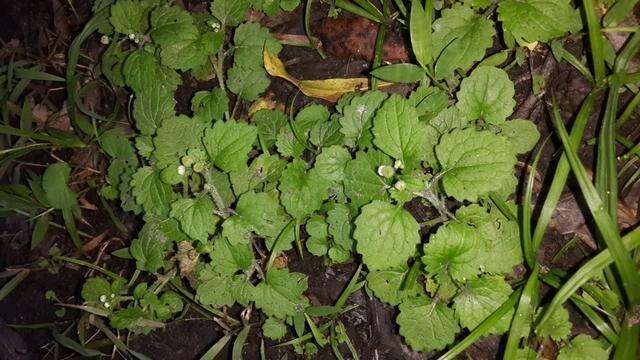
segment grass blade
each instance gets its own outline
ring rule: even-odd
[[[606,26],[615,25],[624,19],[633,9],[638,0],[617,0],[613,6],[607,11],[604,17],[603,22]]]
[[[246,325],[238,335],[234,343],[232,354],[232,360],[242,360],[243,358],[242,353],[243,355],[243,349],[247,339],[251,326],[252,325]]]
[[[525,257],[525,259],[530,268],[533,268],[536,261],[537,248],[533,247],[531,227],[532,210],[533,206],[532,202],[534,182],[538,164],[549,137],[547,137],[538,151],[530,168],[523,198],[522,208],[522,236],[523,250]]]
[[[610,249],[605,249],[584,264],[568,279],[564,283],[557,292],[547,307],[547,310],[544,315],[539,321],[540,326],[549,319],[551,312],[561,306],[581,287],[592,278],[601,274],[604,269],[614,261]],[[622,241],[625,251],[629,252],[640,246],[640,229],[636,229],[623,237]]]
[[[220,354],[220,353],[231,338],[231,334],[227,334],[216,342],[200,359],[201,360],[214,360],[216,356]]]
[[[74,351],[79,354],[85,357],[91,357],[106,356],[108,355],[96,350],[89,349],[78,343],[65,335],[61,334],[56,331],[52,331],[52,335],[56,342],[57,342],[62,346],[69,349]]]
[[[539,248],[556,206],[560,198],[568,177],[570,170],[569,164],[565,155],[563,154],[560,159],[555,171],[553,179],[538,217],[532,238],[533,249]],[[583,137],[593,104],[597,95],[597,91],[592,91],[587,97],[583,103],[577,115],[571,132],[570,139],[572,149],[577,150]]]
[[[540,268],[536,263],[531,273],[519,298],[518,304],[511,325],[503,359],[511,360],[517,358],[517,352],[522,339],[528,338],[530,332],[533,319],[538,303],[540,284],[539,276],[538,276]]]
[[[586,170],[576,154],[572,149],[568,134],[561,119],[558,106],[554,104],[553,111],[553,120],[563,144],[564,151],[584,197],[598,229],[603,239],[611,253],[619,273],[630,304],[633,305],[640,303],[640,275],[635,268],[635,265],[630,255],[626,250],[621,240],[617,225],[609,214],[605,205],[594,186],[589,180]]]
[[[7,297],[29,274],[31,271],[25,270],[19,272],[10,280],[6,283],[0,289],[0,301]]]
[[[14,74],[16,78],[31,80],[36,80],[58,82],[65,82],[64,78],[58,76],[34,69],[16,68]]]
[[[38,246],[42,242],[49,228],[49,218],[48,214],[44,214],[37,219],[34,229],[32,233],[30,248],[32,250]]]
[[[339,8],[345,10],[354,14],[368,19],[378,24],[382,22],[382,18],[375,15],[371,14],[359,6],[356,5],[347,0],[335,0],[334,5]]]
[[[582,2],[588,28],[589,40],[591,51],[592,61],[594,69],[594,76],[596,85],[602,84],[605,76],[605,63],[604,54],[603,37],[601,33],[600,23],[595,8],[594,0],[583,0]]]
[[[574,294],[569,298],[572,302],[594,326],[611,344],[616,344],[618,340],[618,336],[614,330],[609,325],[585,300],[582,296]],[[545,283],[555,288],[559,288],[562,284],[562,279],[550,273],[539,276]]]

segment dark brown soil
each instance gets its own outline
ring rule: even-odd
[[[34,271],[0,305],[0,359],[29,359],[52,358],[47,352],[52,341],[50,328],[32,329],[13,329],[5,324],[21,325],[59,323],[59,330],[79,313],[70,310],[60,318],[53,313],[60,308],[45,298],[45,292],[52,289],[60,299],[70,303],[78,303],[80,286],[87,275],[85,269],[63,266],[54,274],[46,270]],[[49,71],[60,74],[63,69],[54,67],[51,60],[53,55],[66,53],[66,47],[90,15],[87,2],[75,1],[77,16],[64,5],[67,1],[1,0],[0,5],[0,37],[5,44],[14,39],[19,40],[25,53],[43,60]],[[375,26],[359,19],[356,27],[351,25],[353,18],[325,19],[326,7],[314,8],[314,35],[320,37],[330,57],[324,61],[311,49],[286,46],[281,56],[294,76],[306,79],[353,76],[367,73],[372,52]],[[530,54],[522,65],[513,67],[509,73],[516,85],[517,117],[533,119],[544,137],[551,135],[548,110],[551,95],[555,95],[567,121],[571,119],[590,90],[590,84],[566,63],[558,64],[547,48]],[[421,355],[410,351],[398,335],[394,319],[397,310],[379,302],[361,290],[349,299],[359,306],[341,317],[361,359],[429,359],[433,354]],[[197,359],[223,335],[222,329],[214,322],[190,310],[185,316],[150,334],[129,339],[131,348],[154,359]],[[40,259],[52,244],[69,251],[72,247],[64,232],[54,232],[34,251],[28,251],[31,229],[25,218],[17,216],[0,221],[0,270],[20,268]],[[338,297],[356,270],[356,263],[327,267],[321,259],[307,254],[303,262],[293,250],[288,256],[290,270],[309,275],[309,290],[307,294],[313,304],[332,304]],[[541,255],[546,263],[565,269],[574,268],[593,250],[583,244],[570,250],[555,264],[551,260],[573,234],[581,232],[591,237],[590,225],[585,223],[581,203],[568,194],[566,204],[554,230],[545,238]],[[86,224],[79,224],[82,231],[97,235],[107,231],[104,242],[109,245],[98,254],[99,247],[89,254],[92,259],[114,271],[126,274],[131,270],[127,263],[113,258],[109,253],[126,245],[128,240],[118,233],[101,205],[94,191],[90,190],[88,199],[99,207],[97,211],[83,210]],[[304,34],[301,9],[289,15],[261,20],[275,32],[286,34]],[[468,349],[461,358],[497,359],[503,339],[493,336],[481,340]],[[190,94],[213,85],[186,78],[177,95],[179,112],[188,113]],[[287,104],[297,91],[291,84],[280,79],[274,79],[270,90],[277,102]],[[404,40],[395,32],[385,47],[387,60],[394,61],[407,58]],[[552,137],[551,146],[545,147],[539,171],[541,180],[552,169],[559,143]],[[262,337],[254,324],[245,353],[246,359],[258,359]],[[268,359],[297,358],[289,348],[275,348],[273,342],[265,339]],[[532,94],[531,69],[546,78],[546,93]],[[423,205],[413,202],[406,207],[420,220],[426,218],[431,210]],[[572,311],[575,332],[594,332],[576,311]],[[203,11],[209,2],[202,0],[183,0],[184,5],[188,10]],[[138,230],[138,220],[115,210],[132,234]],[[596,134],[598,115],[596,111],[588,128],[584,143]],[[580,152],[586,164],[593,166],[593,149],[585,145]],[[582,54],[582,39],[572,39],[568,47],[577,54]],[[318,359],[334,359],[328,346],[318,354]],[[94,159],[94,167],[104,171],[104,159]],[[301,96],[295,106],[300,106],[313,100]],[[544,194],[546,184],[539,183],[540,194]],[[252,323],[259,324],[258,315],[254,312]],[[524,157],[521,162],[526,163],[531,159]],[[79,154],[65,154],[69,158]],[[95,51],[99,51],[94,38]],[[342,354],[349,354],[345,347]]]

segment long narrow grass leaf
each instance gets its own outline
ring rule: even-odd
[[[218,340],[200,359],[201,360],[213,360],[219,355],[226,345],[231,338],[231,334],[227,334]]]
[[[565,155],[563,154],[560,159],[554,173],[553,179],[538,217],[532,238],[533,249],[539,249],[541,243],[554,211],[564,189],[570,170],[569,164]],[[576,152],[583,137],[593,104],[597,95],[597,91],[592,91],[586,98],[582,104],[578,113],[571,131],[570,140],[572,149]]]
[[[251,325],[246,325],[240,332],[237,336],[233,346],[232,355],[232,360],[243,360],[243,348],[246,343],[249,332],[251,328]]]
[[[536,263],[531,273],[519,298],[518,304],[511,325],[503,359],[511,360],[517,358],[517,353],[522,339],[527,339],[531,330],[533,319],[538,303],[540,284],[538,273],[540,268]]]
[[[576,153],[572,150],[568,134],[560,117],[559,108],[554,104],[553,111],[553,119],[558,133],[561,139],[567,158],[598,229],[603,239],[611,253],[621,278],[628,299],[631,305],[640,303],[640,275],[636,269],[630,254],[625,249],[621,240],[617,225],[610,216],[606,208],[595,187],[589,180],[586,170],[580,161]]]

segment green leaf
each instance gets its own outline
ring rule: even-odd
[[[356,208],[368,203],[375,199],[383,199],[386,197],[387,189],[390,185],[389,180],[378,175],[377,171],[380,165],[393,165],[391,159],[381,152],[373,150],[366,152],[359,151],[354,159],[348,162],[345,168],[345,177],[344,181],[345,193],[351,200],[352,205]]]
[[[573,338],[570,343],[560,349],[557,360],[604,360],[609,359],[608,351],[606,351],[598,340],[592,339],[589,335],[581,334]]]
[[[153,2],[147,1],[119,0],[111,6],[110,11],[111,15],[109,21],[117,32],[128,35],[131,34],[144,34],[149,26],[148,16]]]
[[[227,84],[230,91],[237,95],[242,99],[246,101],[253,101],[258,99],[260,94],[261,94],[268,88],[270,81],[266,72],[261,68],[255,67],[233,66],[228,72],[228,77]]]
[[[450,107],[441,111],[432,119],[427,122],[425,133],[426,139],[425,158],[431,167],[436,168],[439,166],[435,152],[435,148],[438,144],[442,135],[448,133],[457,128],[465,128],[469,122],[465,117],[456,107]]]
[[[299,135],[305,139],[307,139],[309,136],[308,132],[316,125],[324,122],[329,119],[330,113],[326,106],[321,105],[317,104],[312,104],[306,106],[298,112],[295,118],[293,125],[298,135]]]
[[[288,213],[296,219],[300,220],[320,209],[324,200],[328,195],[328,191],[329,183],[322,177],[318,175],[315,169],[307,171],[305,162],[296,158],[293,162],[289,163],[281,175],[279,189],[281,193],[281,201]]]
[[[468,281],[458,296],[453,299],[454,303],[453,307],[459,319],[462,326],[472,330],[483,321],[504,303],[512,292],[511,286],[505,282],[502,277],[485,275],[477,279],[472,279]],[[500,321],[489,330],[488,333],[495,334],[501,334],[507,331],[511,322],[512,315],[507,315],[502,317]]]
[[[436,350],[441,350],[454,341],[456,333],[460,330],[455,317],[454,311],[441,303],[435,303],[426,297],[419,297],[402,302],[399,307],[400,313],[396,320],[399,326],[399,332],[404,338],[407,344],[415,351],[422,351],[426,352]]]
[[[31,241],[30,248],[32,250],[36,248],[44,239],[46,235],[49,228],[50,223],[49,216],[46,214],[40,216],[37,220],[34,227],[31,237]]]
[[[327,216],[326,220],[328,224],[328,232],[332,237],[335,244],[346,250],[352,250],[353,248],[354,242],[351,236],[352,230],[351,214],[347,205],[343,204],[334,204],[333,208],[327,212]]]
[[[372,290],[376,297],[382,301],[394,306],[398,305],[406,300],[423,295],[423,291],[421,285],[417,283],[407,285],[406,289],[402,289],[403,282],[407,274],[406,270],[401,271],[392,270],[372,271],[367,276],[367,287]]]
[[[153,30],[150,34],[154,42],[160,45],[164,48],[168,46],[175,46],[176,43],[193,41],[197,39],[199,35],[198,29],[193,22],[193,18],[189,12],[177,6],[166,6],[158,8],[151,13],[151,22]]]
[[[502,124],[505,120],[512,112],[515,105],[514,96],[515,92],[513,84],[504,70],[497,68],[484,66],[475,69],[469,77],[462,80],[460,90],[457,94],[458,100],[457,107],[464,116],[471,120],[480,119],[491,124],[498,125]]]
[[[277,150],[281,156],[286,157],[292,157],[296,158],[301,156],[305,149],[305,145],[298,139],[296,137],[292,130],[289,126],[281,128],[277,136],[276,143]]]
[[[548,337],[558,342],[567,339],[571,332],[572,325],[569,319],[569,312],[563,307],[559,307],[549,315],[546,322],[536,328],[536,333],[542,337]]]
[[[340,132],[341,126],[338,121],[332,120],[330,121],[324,121],[317,124],[312,128],[309,134],[309,141],[318,148],[338,145],[343,143],[344,136]]]
[[[467,200],[474,201],[480,196],[486,195],[501,188],[503,183],[509,180],[512,174],[516,161],[512,146],[505,137],[486,131],[479,131],[472,128],[458,129],[442,136],[440,142],[436,147],[436,155],[441,165],[442,183],[447,194],[459,200]]]
[[[456,212],[456,219],[474,226],[483,239],[483,251],[488,254],[501,254],[501,257],[496,257],[489,261],[483,264],[483,270],[488,273],[497,274],[504,274],[512,272],[515,266],[523,262],[523,256],[518,222],[507,219],[497,208],[493,208],[488,212],[482,206],[475,204],[460,208]]]
[[[220,88],[216,88],[210,91],[200,91],[195,93],[191,102],[191,109],[194,113],[194,115],[198,116],[206,121],[211,121],[212,123],[223,119],[225,113],[229,112],[229,100],[224,90]]]
[[[166,216],[169,212],[171,204],[175,196],[171,186],[161,181],[159,173],[151,167],[147,166],[139,169],[133,176],[131,183],[132,189],[132,193],[137,203],[143,207],[146,213],[156,215]]]
[[[253,291],[251,285],[237,276],[233,276],[223,275],[211,270],[211,268],[206,268],[198,273],[198,279],[201,281],[196,290],[198,301],[205,305],[211,305],[216,307],[221,306],[232,306],[237,300],[237,291],[241,289],[248,289],[249,292]]]
[[[261,154],[261,155],[253,159],[250,166],[237,171],[233,171],[229,174],[231,182],[233,186],[234,193],[238,195],[257,188],[262,184],[271,184],[278,180],[287,162],[276,155]]]
[[[443,90],[423,84],[411,93],[408,100],[416,109],[421,121],[428,121],[445,109],[448,105],[449,101],[449,97]]]
[[[59,210],[68,210],[77,207],[77,203],[76,194],[69,188],[68,183],[71,171],[71,169],[68,164],[60,162],[48,166],[43,175],[42,180],[42,187],[44,190],[46,200],[49,206]]]
[[[316,256],[322,256],[326,255],[329,249],[328,242],[326,237],[314,237],[312,236],[305,241],[305,245],[308,251],[312,254]]]
[[[214,53],[215,49],[214,45],[216,40],[215,34],[211,32],[207,32],[192,40],[179,42],[169,45],[164,45],[160,53],[162,63],[170,68],[185,71],[199,68],[208,61],[208,55]]]
[[[262,326],[263,335],[268,338],[272,340],[280,340],[286,335],[287,331],[287,327],[283,322],[270,317],[265,320]]]
[[[358,252],[363,256],[363,262],[372,270],[400,269],[406,266],[406,261],[416,253],[416,245],[420,242],[419,225],[410,213],[401,207],[384,202],[376,200],[362,208],[361,213],[355,221],[356,228],[353,235],[357,243],[356,247]]]
[[[110,157],[123,160],[133,164],[137,163],[137,159],[135,151],[126,130],[122,127],[115,127],[102,133],[99,138],[100,146],[104,152],[108,154]]]
[[[502,23],[505,32],[510,32],[520,43],[532,43],[536,41],[540,41],[545,42],[553,38],[561,36],[568,32],[576,32],[582,28],[581,18],[578,10],[572,8],[570,0],[545,1],[547,0],[507,0],[499,2],[498,10],[498,18]]]
[[[90,302],[100,304],[102,304],[101,297],[110,301],[120,294],[121,287],[119,282],[114,282],[113,285],[103,278],[99,277],[91,277],[86,280],[82,288],[81,295],[85,302]]]
[[[342,127],[341,132],[345,137],[344,141],[347,146],[352,147],[361,146],[366,144],[371,141],[371,135],[369,131],[371,127],[371,120],[383,101],[387,98],[387,94],[379,91],[369,91],[353,97],[348,105],[344,106],[342,113],[342,117],[338,120]]]
[[[314,167],[320,176],[334,184],[341,183],[345,177],[345,169],[347,165],[351,160],[351,156],[347,149],[341,146],[335,145],[329,147],[323,148],[321,153],[316,158]]]
[[[535,146],[540,138],[540,134],[536,126],[532,121],[520,119],[514,119],[503,123],[499,126],[501,130],[500,134],[506,137],[511,143],[516,153],[521,154],[531,151]]]
[[[133,240],[129,250],[131,255],[136,261],[136,267],[140,270],[151,272],[154,272],[163,266],[164,260],[164,255],[163,244],[150,237],[141,237]]]
[[[442,16],[433,23],[433,55],[435,59],[435,77],[441,79],[450,77],[457,68],[466,71],[475,62],[483,58],[487,49],[493,45],[493,38],[495,31],[492,21],[476,13],[468,7],[455,3],[454,7],[442,10]]]
[[[255,193],[251,191],[242,195],[239,199],[236,208],[236,213],[248,224],[253,228],[253,231],[260,236],[269,239],[272,243],[276,239],[286,225],[289,223],[290,219],[286,214],[279,201],[277,192],[263,193]]]
[[[410,84],[420,81],[426,76],[423,69],[415,65],[408,63],[397,63],[399,64],[386,65],[375,69],[371,71],[371,75],[379,79],[390,82]]]
[[[153,135],[162,124],[164,120],[171,118],[175,116],[175,108],[176,102],[171,91],[170,91],[161,83],[154,83],[145,87],[145,91],[138,94],[134,102],[133,115],[135,120],[136,126],[143,135]]]
[[[141,93],[155,86],[159,83],[165,86],[168,92],[176,90],[177,86],[181,84],[181,77],[173,70],[160,64],[154,55],[142,48],[135,51],[128,56],[123,67],[123,72],[127,85],[133,89],[137,93]]]
[[[216,225],[219,220],[218,216],[214,215],[215,206],[211,199],[207,196],[199,196],[195,198],[180,199],[172,203],[171,208],[170,216],[178,220],[182,231],[190,237],[198,241],[207,242],[209,235],[214,233],[216,229]]]
[[[476,230],[472,227],[466,224],[454,221],[451,221],[440,227],[436,233],[431,235],[428,242],[424,247],[424,255],[422,260],[430,274],[434,275],[446,272],[454,279],[460,281],[473,278],[480,272],[480,266],[486,262],[487,258],[481,258],[480,247],[482,243],[482,239]]]
[[[258,134],[260,141],[267,149],[272,147],[276,143],[276,139],[280,131],[283,127],[287,126],[288,122],[287,116],[280,110],[275,110],[263,109],[256,112],[252,115],[252,120],[256,125],[258,129]]]
[[[291,273],[286,269],[277,269],[272,267],[267,271],[266,280],[260,283],[256,288],[256,293],[255,302],[256,308],[261,309],[267,316],[279,319],[284,319],[295,316],[297,313],[309,305],[309,300],[303,295],[308,286],[306,277],[302,274],[293,272]]]
[[[118,329],[125,330],[123,329],[135,330],[140,327],[140,320],[144,320],[146,316],[142,309],[135,307],[137,308],[130,308],[118,310],[113,313],[109,318],[110,324],[113,328]]]
[[[166,219],[150,218],[136,238],[132,242],[129,251],[131,255],[136,261],[137,269],[154,272],[164,265],[164,252],[170,247],[172,243],[187,240],[187,236],[178,229],[178,223],[172,219]]]
[[[250,22],[240,25],[235,29],[234,40],[235,49],[234,56],[234,67],[239,66],[248,69],[262,69],[263,65],[263,50],[266,48],[271,54],[275,55],[279,54],[282,49],[282,45],[270,34],[269,29],[262,27],[258,22]],[[254,81],[252,78],[248,80]]]
[[[432,64],[433,58],[433,53],[431,24],[433,11],[433,4],[431,1],[427,1],[426,8],[423,8],[421,0],[412,0],[411,3],[409,23],[410,37],[412,49],[415,56],[419,63],[423,68],[427,68]],[[425,76],[423,72],[421,76]]]
[[[418,166],[423,157],[423,150],[425,146],[425,125],[418,120],[417,112],[410,102],[398,95],[393,95],[385,101],[382,106],[376,113],[373,123],[374,144],[381,150],[390,156],[397,160],[401,160],[405,167],[410,170]]]
[[[163,121],[162,126],[158,129],[157,134],[153,141],[155,149],[152,156],[155,161],[155,165],[160,169],[170,166],[178,166],[180,159],[185,155],[189,149],[202,149],[201,141],[205,127],[204,123],[194,119],[189,118],[184,115],[179,116],[166,119]]]
[[[213,127],[205,131],[204,144],[209,156],[211,163],[226,172],[237,170],[241,169],[246,166],[248,155],[256,139],[257,133],[257,129],[251,125],[234,121],[228,121],[226,122],[216,122]]]
[[[213,0],[211,4],[211,13],[225,26],[235,26],[241,23],[244,19],[245,12],[248,10],[251,2],[248,0]]]
[[[247,242],[243,243],[237,243],[233,244],[228,240],[223,238],[215,239],[214,249],[211,255],[211,263],[215,271],[223,275],[233,275],[239,271],[246,271],[250,269],[253,264],[254,256],[252,249],[251,244]]]

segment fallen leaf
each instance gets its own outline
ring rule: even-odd
[[[109,231],[110,230],[105,230],[105,231],[98,235],[94,237],[89,241],[85,243],[82,247],[83,251],[83,253],[88,253],[90,252],[99,246],[104,240]]]
[[[178,244],[178,250],[176,254],[173,258],[173,260],[177,261],[179,265],[180,273],[180,277],[188,277],[195,269],[198,263],[199,254],[188,241],[183,241]]]
[[[52,114],[52,111],[48,109],[49,108],[45,105],[41,104],[36,104],[32,109],[32,117],[35,122],[41,127],[45,125],[47,121]]]
[[[369,78],[337,78],[318,80],[301,80],[294,77],[288,73],[280,59],[267,51],[265,47],[264,54],[264,62],[266,71],[272,76],[282,78],[290,82],[300,89],[301,92],[310,97],[323,99],[332,102],[336,102],[342,95],[351,92],[369,89]],[[391,85],[391,83],[381,83],[379,87],[385,87]]]
[[[98,209],[95,205],[91,203],[83,197],[82,197],[79,199],[80,207],[84,209],[96,211]]]

